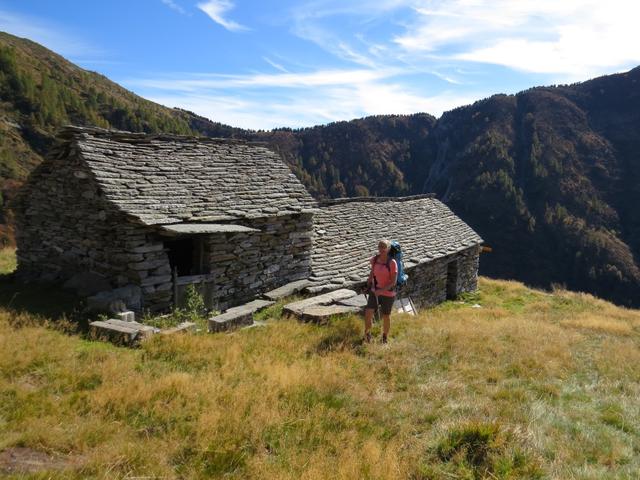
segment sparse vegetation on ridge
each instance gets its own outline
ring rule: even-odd
[[[390,347],[361,344],[361,320],[354,316],[337,319],[325,328],[282,317],[279,303],[260,316],[266,325],[230,334],[156,336],[135,350],[85,340],[42,325],[43,317],[0,309],[0,451],[11,448],[45,453],[53,458],[47,478],[345,478],[433,479],[448,478],[632,478],[640,469],[640,312],[622,309],[587,295],[558,291],[551,293],[531,290],[518,283],[481,279],[479,292],[422,312],[419,317],[394,316]]]

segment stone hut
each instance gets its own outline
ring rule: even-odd
[[[363,284],[370,270],[368,261],[381,237],[401,241],[410,280],[405,290],[419,306],[430,305],[476,288],[481,238],[443,204],[430,195],[401,198],[360,198],[332,200],[320,207],[277,154],[263,145],[236,140],[141,134],[69,126],[60,132],[58,141],[42,164],[34,170],[15,203],[18,276],[25,280],[55,281],[80,288],[85,296],[109,291],[133,310],[164,310],[174,303],[181,304],[187,285],[198,285],[208,307],[223,310],[285,285],[305,285],[307,292],[318,292]]]
[[[399,241],[403,250],[404,264],[410,279],[401,294],[410,296],[417,306],[428,306],[453,298],[463,292],[474,291],[477,287],[477,277],[482,239],[446,206],[431,195],[394,198],[362,198],[340,199],[326,202],[314,216],[314,226],[311,280],[315,282],[317,291],[358,286],[365,282],[369,273],[369,259],[375,254],[378,240],[385,238]]]
[[[179,300],[185,285],[200,284],[207,306],[223,309],[251,299],[262,292],[310,276],[313,216],[317,204],[276,153],[262,145],[234,140],[139,134],[73,127],[67,127],[59,135],[59,140],[46,159],[30,176],[15,205],[16,217],[18,272],[20,278],[99,285],[95,290],[128,289],[128,308],[158,310],[169,308],[174,298]]]

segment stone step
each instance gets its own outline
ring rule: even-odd
[[[367,298],[364,294],[361,294],[336,302],[340,305],[346,306],[357,307],[360,309],[364,309],[367,303]]]
[[[299,292],[306,287],[312,283],[308,280],[304,279],[288,283],[275,289],[265,293],[262,296],[268,299],[275,301],[285,297],[290,296],[294,294]]]
[[[146,325],[133,321],[125,321],[118,319],[110,319],[105,322],[112,325],[116,325],[125,328],[129,328],[141,333],[145,336],[155,333],[159,330],[151,326]]]
[[[340,286],[328,283],[324,284],[320,284],[314,283],[304,288],[304,293],[315,295],[335,290]]]
[[[274,301],[258,299],[243,305],[231,308],[223,313],[208,320],[209,332],[219,332],[233,330],[253,323],[253,314],[275,303]]]
[[[327,305],[356,296],[357,294],[355,291],[347,289],[341,289],[333,291],[327,293],[288,304],[284,306],[284,311],[293,315],[300,316],[303,310],[313,306]]]
[[[359,313],[362,309],[357,306],[352,306],[333,304],[331,305],[317,305],[306,307],[300,312],[299,317],[304,321],[308,321],[316,323],[326,323],[331,316],[352,313]]]

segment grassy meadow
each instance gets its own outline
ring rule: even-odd
[[[280,303],[260,314],[265,325],[228,334],[192,334],[152,338],[134,350],[88,340],[80,333],[70,333],[69,322],[3,303],[0,307],[0,451],[41,452],[42,469],[4,470],[4,478],[273,479],[504,479],[508,478],[595,479],[631,479],[640,476],[640,312],[622,309],[587,295],[558,291],[550,293],[529,289],[518,283],[481,278],[479,292],[422,312],[418,317],[394,315],[390,343],[364,345],[361,341],[362,321],[354,315],[335,319],[327,326],[308,325],[282,316]]]

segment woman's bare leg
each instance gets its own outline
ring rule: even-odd
[[[370,333],[372,326],[372,319],[374,314],[374,310],[366,307],[365,312],[365,336],[369,333]]]
[[[390,329],[390,315],[388,314],[384,314],[382,315],[383,319],[383,334],[386,338],[387,337]]]

